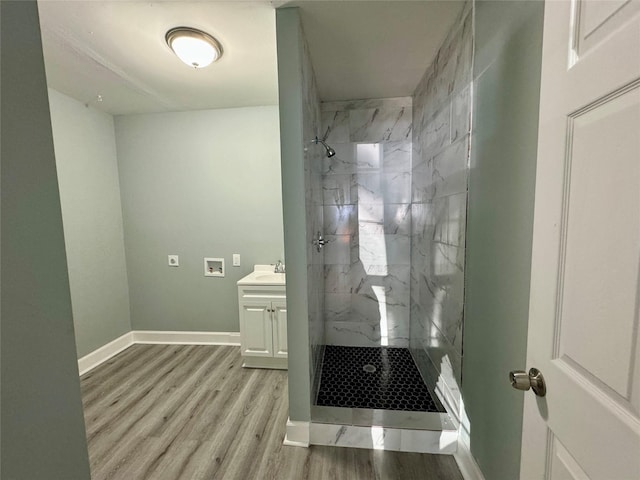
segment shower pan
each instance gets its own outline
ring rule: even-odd
[[[316,444],[413,452],[450,454],[456,451],[458,437],[457,424],[446,411],[431,385],[422,378],[407,347],[362,347],[326,345],[321,365],[320,380],[314,403],[311,407],[311,443]]]
[[[320,384],[316,398],[316,405],[331,407],[358,408],[414,412],[446,412],[432,389],[431,393],[421,377],[408,349],[396,347],[362,347],[327,345],[324,351]]]

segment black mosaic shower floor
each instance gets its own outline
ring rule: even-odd
[[[407,348],[381,347],[353,347],[326,345],[324,354],[320,384],[316,404],[322,406],[410,411],[446,412],[439,401],[430,395]]]

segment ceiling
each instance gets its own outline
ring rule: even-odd
[[[465,2],[451,0],[441,1],[387,1],[310,1],[288,2],[300,8],[304,31],[308,41],[320,96],[325,101],[329,101],[410,96],[433,59]]]
[[[322,101],[410,96],[462,7],[462,1],[267,1],[208,1],[40,0],[39,5],[46,69],[49,86],[78,100],[114,115],[169,111],[178,111],[278,104],[275,20],[275,7],[299,6]],[[207,68],[195,70],[184,65],[163,42],[166,31],[180,25],[195,27],[210,33],[220,41],[224,50],[222,58]]]
[[[176,111],[277,104],[277,75],[274,9],[268,2],[225,1],[221,2],[159,1],[68,1],[40,0],[39,5],[47,78],[50,86],[83,102],[91,104],[112,114],[126,114],[165,111]],[[170,28],[182,25],[191,26],[208,32],[219,40],[225,52],[220,60],[207,68],[195,70],[183,64],[166,45],[164,38]],[[100,94],[103,102],[97,102]]]

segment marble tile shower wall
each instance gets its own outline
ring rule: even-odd
[[[461,381],[465,239],[468,163],[470,143],[470,117],[472,69],[472,22],[470,1],[464,8],[433,62],[416,88],[413,98],[413,131],[411,265],[411,335],[410,346],[424,377],[432,377],[429,372],[432,362],[454,395]]]
[[[324,232],[329,243],[325,248],[325,328],[327,345],[376,346],[384,345],[409,347],[409,335],[411,196],[411,144],[412,116],[411,97],[402,98],[322,103],[323,137],[337,152],[335,156],[324,160],[323,180]]]
[[[316,232],[323,230],[323,196],[322,181],[323,149],[319,146],[312,145],[311,141],[320,131],[321,123],[320,105],[315,76],[303,30],[300,36],[303,40],[302,59],[303,129],[304,141],[303,150],[304,154],[305,184],[307,258],[307,285],[310,352],[310,380],[313,390],[312,395],[314,399],[318,379],[317,375],[322,355],[322,349],[325,343],[324,312],[324,252],[317,252],[310,242]]]

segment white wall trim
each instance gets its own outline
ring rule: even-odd
[[[221,345],[240,346],[240,332],[202,332],[180,331],[158,331],[134,330],[132,332],[135,344],[174,344],[197,345]]]
[[[82,375],[108,360],[117,354],[121,352],[133,344],[133,332],[128,332],[123,335],[110,342],[103,346],[84,356],[78,360],[78,364],[79,374]]]
[[[483,475],[470,450],[468,445],[463,440],[459,438],[457,451],[453,456],[464,479],[465,480],[485,480]]]
[[[471,452],[470,446],[471,438],[471,422],[467,415],[463,399],[460,399],[459,411],[458,414],[459,419],[457,451],[454,456],[464,480],[485,480],[481,470]]]
[[[458,388],[454,391],[445,380],[441,373],[436,384],[435,389],[436,394],[443,404],[446,410],[450,415],[455,423],[459,424],[461,421],[461,415],[460,411],[464,408],[461,404],[460,394]]]
[[[295,446],[308,448],[310,441],[310,422],[296,421],[292,421],[288,418],[286,428],[286,435],[283,444],[287,446]]]
[[[179,331],[148,331],[134,330],[123,335],[79,359],[78,364],[79,374],[83,375],[134,344],[171,344],[194,345],[219,345],[240,346],[240,332],[201,332]]]

